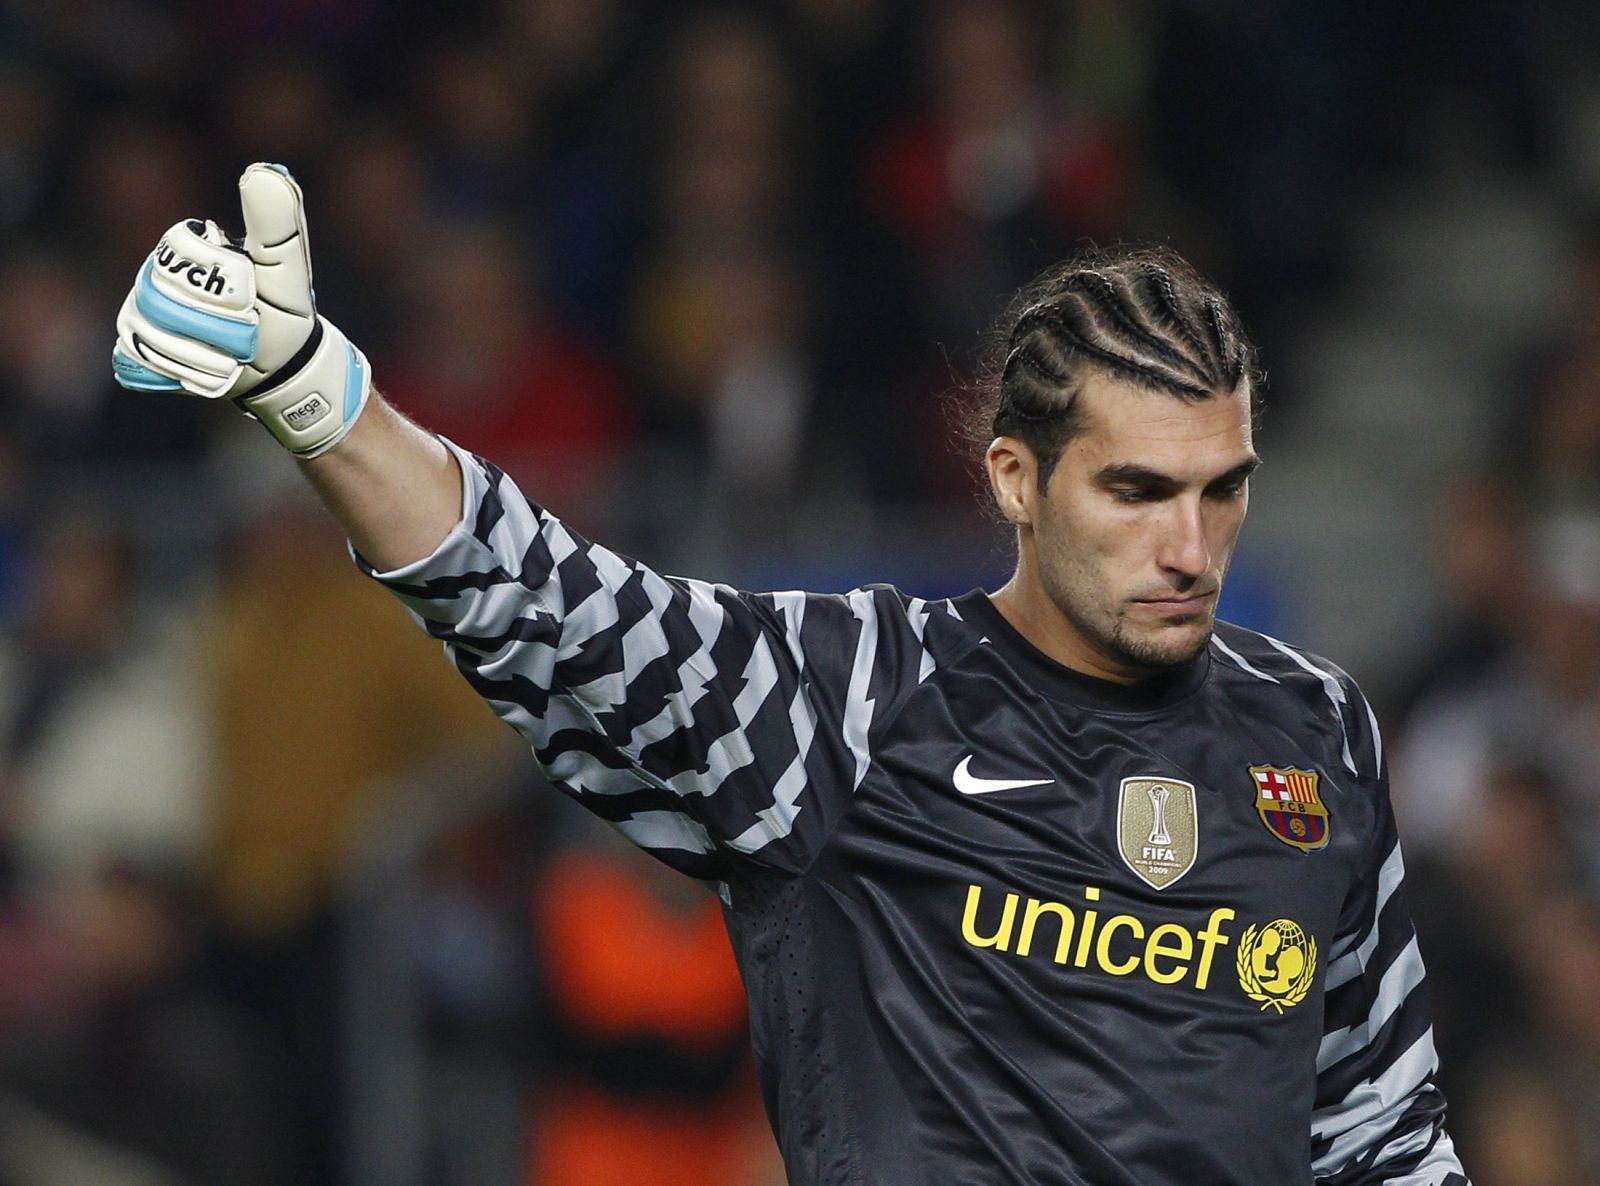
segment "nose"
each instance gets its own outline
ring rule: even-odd
[[[1201,501],[1178,498],[1171,501],[1171,517],[1163,534],[1157,560],[1162,569],[1191,580],[1204,576],[1211,565]]]

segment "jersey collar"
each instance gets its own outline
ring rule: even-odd
[[[984,590],[979,588],[951,600],[962,617],[986,635],[991,646],[1034,685],[1035,690],[1050,698],[1104,711],[1128,713],[1156,712],[1185,700],[1204,684],[1212,663],[1209,645],[1193,660],[1179,668],[1130,685],[1099,679],[1061,664],[1035,647],[1003,617]]]

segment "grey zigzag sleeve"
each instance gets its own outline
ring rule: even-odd
[[[837,596],[799,593],[747,594],[726,586],[665,576],[587,541],[527,498],[496,466],[447,442],[464,471],[463,517],[430,557],[381,574],[356,555],[357,564],[398,595],[416,620],[437,638],[467,681],[526,740],[551,782],[652,854],[692,876],[721,881],[732,864],[747,858],[790,871],[804,866],[866,771],[873,734],[930,666],[920,640],[929,606],[880,587]]]
[[[1317,1182],[1329,1186],[1470,1186],[1444,1127],[1445,1100],[1434,1082],[1438,1067],[1421,957],[1405,897],[1403,858],[1394,824],[1377,725],[1358,690],[1347,676],[1349,749],[1360,778],[1371,786],[1377,814],[1369,867],[1344,906],[1325,981],[1324,1036],[1319,1049],[1312,1135],[1313,1170]]]

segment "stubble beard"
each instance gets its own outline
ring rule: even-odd
[[[1088,600],[1072,596],[1071,582],[1041,569],[1047,594],[1070,624],[1084,637],[1109,657],[1121,663],[1156,674],[1183,667],[1201,654],[1209,644],[1215,625],[1214,600],[1203,610],[1180,621],[1175,620],[1141,632],[1128,620],[1129,608],[1126,604],[1103,614],[1084,608]],[[1193,628],[1198,622],[1202,625],[1199,634],[1180,640],[1161,636],[1175,634],[1182,627]]]
[[[1209,611],[1191,616],[1204,619],[1200,633],[1186,641],[1169,640],[1163,645],[1160,635],[1174,633],[1180,623],[1174,623],[1169,627],[1160,627],[1143,637],[1133,634],[1125,614],[1115,616],[1111,631],[1100,642],[1125,662],[1157,672],[1168,671],[1184,666],[1194,660],[1209,644],[1214,628],[1214,618]],[[1197,623],[1185,620],[1181,625],[1191,627]]]

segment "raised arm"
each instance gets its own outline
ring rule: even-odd
[[[355,548],[379,570],[397,569],[431,555],[462,514],[462,472],[453,454],[433,435],[415,424],[374,393],[366,410],[337,447],[316,458],[300,461],[302,471],[345,531]]]
[[[803,866],[869,768],[874,737],[934,665],[921,640],[932,609],[883,588],[836,596],[791,593],[758,595],[660,574],[583,538],[525,495],[497,467],[417,427],[375,394],[367,361],[314,307],[303,202],[295,181],[278,166],[251,165],[240,180],[246,234],[238,245],[213,223],[189,219],[172,227],[144,265],[120,315],[113,364],[118,381],[135,390],[231,399],[288,449],[348,535],[364,567],[397,595],[494,711],[523,736],[551,781],[660,859],[693,876],[716,881],[746,862],[793,871]]]

